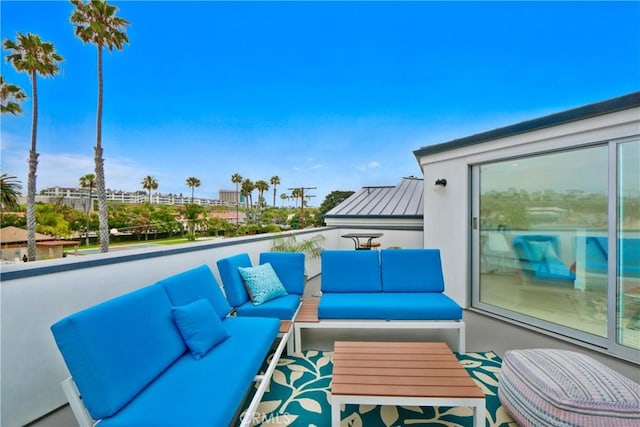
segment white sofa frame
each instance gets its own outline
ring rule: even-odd
[[[466,343],[465,325],[463,320],[369,320],[347,319],[342,320],[338,319],[319,319],[316,321],[294,321],[294,353],[302,353],[302,343],[301,334],[303,329],[409,329],[454,329],[458,330],[458,352],[463,355],[466,350],[465,341]]]

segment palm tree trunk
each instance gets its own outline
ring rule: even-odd
[[[89,232],[90,214],[93,210],[92,199],[92,193],[93,185],[90,185],[89,200],[88,202],[86,224],[86,246],[89,246],[90,241],[89,236]]]
[[[37,90],[36,71],[31,71],[31,79],[33,91],[32,123],[31,142],[31,147],[29,153],[29,167],[27,191],[27,256],[29,261],[36,261],[36,240],[35,235],[36,225],[35,206],[36,184],[38,157],[36,150],[37,127],[38,115],[38,103]]]
[[[103,150],[101,146],[101,135],[103,84],[102,61],[102,46],[98,44],[98,102],[97,109],[96,132],[95,160],[96,186],[98,200],[99,214],[99,227],[100,249],[103,254],[109,251],[109,239],[108,216],[106,201],[106,192],[104,170]]]
[[[239,196],[238,187],[238,183],[236,183],[236,225],[240,224],[239,223],[239,200],[240,200]]]

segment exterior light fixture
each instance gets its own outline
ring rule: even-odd
[[[436,179],[435,184],[436,186],[440,186],[445,187],[447,184],[447,180],[445,179],[446,178]]]

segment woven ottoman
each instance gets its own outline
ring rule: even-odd
[[[585,355],[569,351],[548,349],[508,350],[503,357],[498,394],[502,404],[520,426],[608,426],[640,427],[640,385],[623,376],[604,365]]]

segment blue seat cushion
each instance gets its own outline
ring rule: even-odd
[[[336,250],[323,250],[321,256],[321,290],[324,292],[342,292],[346,293],[367,292],[381,292],[382,289],[381,280],[379,254],[377,251]]]
[[[296,312],[300,304],[300,295],[286,295],[266,302],[260,305],[256,305],[249,301],[238,307],[237,308],[237,316],[270,317],[274,317],[281,320],[291,320]]]
[[[213,275],[210,269],[207,265],[202,265],[197,267],[163,279],[158,281],[165,289],[173,306],[182,306],[191,303],[200,298],[206,298],[222,320],[232,309],[223,294],[219,284]]]
[[[382,288],[384,292],[444,292],[444,281],[441,264],[440,250],[436,249],[400,249],[396,250],[380,250],[382,281]]]
[[[304,253],[274,252],[262,252],[259,260],[260,264],[270,263],[287,291],[290,294],[302,295],[304,293],[305,279],[305,257]]]
[[[325,319],[412,320],[462,320],[462,309],[456,302],[444,294],[435,293],[326,293],[321,298],[318,309],[318,319]]]
[[[180,358],[115,416],[101,421],[100,425],[104,427],[125,426],[229,426],[237,410],[271,348],[279,329],[279,320],[270,318],[232,317],[222,321],[230,337],[218,345],[203,358],[196,360],[188,354]]]
[[[250,256],[246,253],[240,254],[218,260],[217,265],[227,299],[230,305],[235,308],[239,307],[250,299],[239,271],[237,267],[252,267]]]
[[[52,325],[51,329],[64,360],[83,398],[84,403],[93,419],[99,419],[112,416],[167,368],[186,352],[186,346],[173,320],[169,298],[161,285],[156,284],[113,299],[71,315]],[[189,359],[195,360],[188,354]]]

